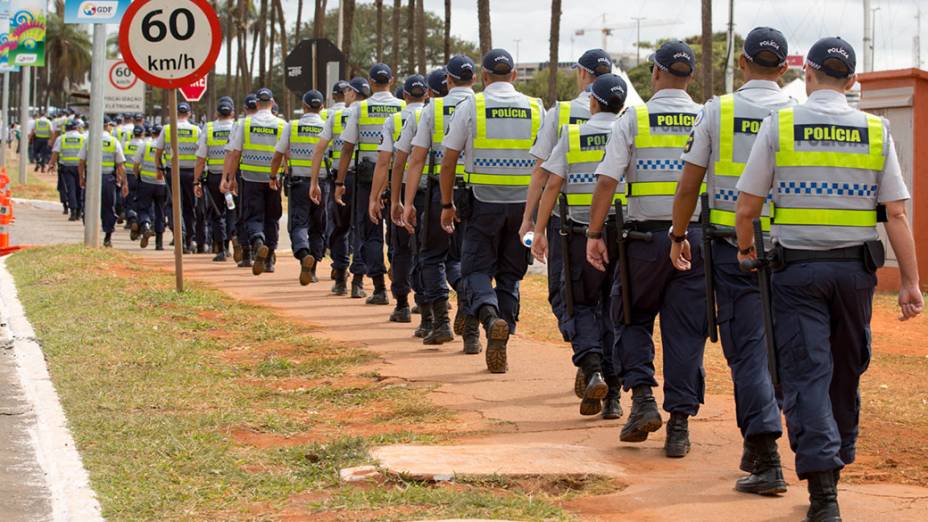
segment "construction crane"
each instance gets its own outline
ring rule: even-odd
[[[682,23],[680,20],[667,20],[663,19],[655,20],[649,20],[643,17],[635,17],[631,18],[634,22],[614,25],[607,25],[607,13],[602,13],[602,25],[599,27],[577,29],[574,33],[575,36],[583,36],[588,32],[600,32],[602,36],[602,49],[608,52],[608,38],[613,32],[623,30],[636,29],[636,47],[639,47],[638,58],[640,63],[640,46],[641,42],[640,35],[640,30],[642,26],[647,27],[651,27],[667,25],[674,25]]]

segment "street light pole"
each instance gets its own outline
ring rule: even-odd
[[[90,128],[86,143],[87,148],[85,177],[84,242],[87,247],[100,247],[102,179],[102,149],[104,90],[103,84],[105,76],[106,28],[105,24],[94,24],[91,76],[90,107]]]
[[[640,65],[640,52],[641,42],[640,33],[641,21],[647,19],[644,17],[631,17],[636,23],[636,65]]]

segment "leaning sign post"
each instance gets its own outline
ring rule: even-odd
[[[169,95],[171,162],[172,221],[175,236],[174,247],[177,292],[183,292],[182,240],[177,231],[182,226],[181,211],[179,164],[177,136],[177,89],[188,85],[205,76],[216,60],[222,43],[222,38],[219,20],[211,6],[204,0],[136,0],[130,5],[120,26],[119,43],[126,63],[145,83],[171,91]]]

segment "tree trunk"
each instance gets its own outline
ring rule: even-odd
[[[407,7],[407,18],[406,31],[407,35],[406,64],[406,74],[412,74],[415,70],[415,21],[416,17],[415,0],[408,0]]]
[[[383,28],[383,0],[376,0],[376,14],[377,12],[376,21],[376,61],[379,63],[383,63],[384,58],[383,57],[384,37]]]
[[[239,54],[238,52],[240,74],[241,90],[241,95],[250,91],[251,78],[250,77],[250,70],[248,66],[247,41],[248,34],[245,19],[247,11],[248,0],[239,0],[239,9],[237,25],[237,36],[239,43]]]
[[[268,0],[260,0],[260,9],[258,23],[258,33],[259,39],[258,43],[259,47],[258,49],[259,53],[258,59],[259,63],[258,70],[258,74],[259,80],[262,86],[266,86],[267,63],[268,37]]]
[[[400,19],[402,7],[401,0],[394,0],[392,18],[392,42],[391,63],[391,67],[395,74],[399,74],[399,68],[400,60],[399,56],[400,50]]]
[[[426,51],[426,30],[425,26],[426,22],[423,0],[417,0],[416,26],[417,36],[417,45],[416,50],[419,74],[424,76],[427,74]]]
[[[298,0],[296,20],[294,32],[294,47],[298,44],[300,40],[300,28],[302,20],[303,6],[304,0]],[[283,18],[283,16],[280,17]]]
[[[232,50],[233,28],[233,18],[232,14],[233,10],[233,0],[226,0],[226,32],[225,36],[226,44],[226,75],[224,88],[225,92],[232,92],[231,81],[233,76],[232,71]],[[239,94],[235,91],[235,100],[239,100]]]
[[[254,85],[255,70],[256,72],[255,64],[256,52],[258,48],[259,37],[263,33],[263,29],[255,29],[253,26],[252,33],[252,44],[251,53],[249,61],[249,71],[250,75],[248,80],[250,85]],[[261,74],[260,69],[258,69],[258,78],[260,82]],[[258,23],[260,23],[259,19]]]
[[[286,32],[286,24],[281,0],[273,0],[273,4],[276,9],[276,17],[279,24],[282,59],[285,59],[289,52],[289,47]],[[284,85],[284,91],[282,95],[284,103],[282,109],[286,111],[286,118],[290,118],[292,114],[292,94],[288,91]],[[279,71],[281,75],[281,83],[285,85],[285,78],[283,77],[285,69],[281,62],[281,66],[272,68],[272,70]]]
[[[451,0],[444,0],[444,26],[443,41],[444,61],[446,64],[450,61],[451,53],[451,34],[450,30],[451,26]]]
[[[344,29],[344,35],[343,50],[349,70],[349,77],[353,76],[354,71],[352,65],[352,58],[351,54],[352,50],[353,21],[355,8],[355,0],[342,0],[344,3],[343,17]]]
[[[325,25],[326,0],[315,0],[314,25],[313,34],[313,38],[325,38]]]
[[[547,101],[549,105],[554,103],[557,99],[558,59],[559,34],[561,14],[561,0],[552,0],[551,5],[550,39],[549,42],[549,71]]]
[[[711,0],[702,0],[702,34],[701,38],[702,54],[702,64],[701,64],[703,76],[702,83],[702,94],[704,102],[708,100],[713,96],[712,39],[712,5]]]
[[[479,43],[481,56],[487,54],[492,48],[492,42],[489,0],[478,0],[478,14],[479,36]]]

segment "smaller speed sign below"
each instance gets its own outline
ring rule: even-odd
[[[213,8],[204,0],[135,0],[128,9],[120,25],[119,36],[119,45],[127,65],[146,83],[160,88],[176,88],[188,85],[206,75],[215,62],[221,46],[222,38],[219,20]]]

